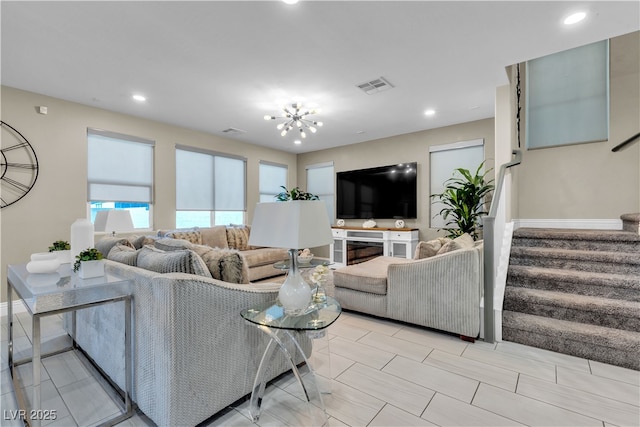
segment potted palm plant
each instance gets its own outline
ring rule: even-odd
[[[104,274],[104,265],[103,256],[101,252],[95,248],[89,248],[80,252],[76,257],[73,267],[73,271],[78,273],[79,277],[84,279],[89,278],[103,276]]]
[[[476,241],[481,237],[481,216],[486,214],[487,197],[494,188],[493,180],[486,181],[486,176],[493,169],[481,172],[485,162],[482,162],[473,175],[469,170],[462,168],[455,169],[454,176],[445,181],[444,192],[430,196],[445,204],[439,213],[450,227],[444,229],[448,232],[448,237],[454,238],[468,232]]]

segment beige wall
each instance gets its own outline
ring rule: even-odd
[[[22,133],[33,146],[39,161],[39,177],[34,187],[22,200],[2,210],[0,219],[2,284],[1,301],[6,301],[6,264],[27,262],[31,253],[46,251],[53,240],[70,240],[70,227],[75,219],[87,217],[86,189],[87,185],[87,127],[97,128],[149,139],[156,142],[154,154],[155,200],[153,215],[153,228],[174,228],[175,221],[175,144],[181,144],[247,157],[247,192],[248,222],[258,201],[258,166],[260,159],[289,165],[289,186],[296,183],[296,155],[227,139],[212,135],[86,106],[7,87],[1,87],[2,119]],[[35,106],[48,106],[48,115],[41,115],[36,113]]]
[[[618,219],[622,213],[640,212],[640,143],[636,142],[623,151],[613,153],[611,149],[640,130],[640,32],[636,32],[612,39],[610,45],[610,136],[609,141],[561,147],[524,151],[522,165],[516,167],[517,185],[515,189],[516,201],[516,217],[522,219]]]
[[[487,168],[494,168],[494,119],[486,119],[478,121],[402,135],[335,148],[308,153],[298,155],[298,184],[301,188],[306,189],[306,167],[313,164],[333,161],[336,172],[387,165],[398,163],[416,161],[418,165],[418,218],[405,220],[406,226],[420,229],[420,238],[428,239],[445,234],[429,227],[430,206],[429,193],[429,147],[433,145],[441,145],[455,142],[483,138],[485,146],[485,154]],[[376,219],[377,225],[383,227],[394,227],[394,220]],[[346,225],[361,226],[364,220],[346,221]]]

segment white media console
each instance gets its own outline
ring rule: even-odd
[[[336,268],[365,261],[380,256],[390,256],[402,258],[412,258],[419,240],[419,229],[403,228],[371,228],[349,227],[332,227],[333,242],[330,246],[330,260]]]

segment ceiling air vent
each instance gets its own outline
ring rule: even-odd
[[[235,128],[228,128],[222,131],[222,132],[227,134],[236,135],[242,134],[246,133],[246,131]]]
[[[357,87],[369,95],[390,89],[395,87],[383,77],[380,78],[365,82],[357,85]]]

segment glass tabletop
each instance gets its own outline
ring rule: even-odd
[[[72,272],[71,264],[67,263],[60,266],[56,272],[47,274],[35,273],[29,273],[26,269],[26,264],[9,265],[7,271],[7,277],[13,289],[24,302],[28,310],[33,314],[37,314],[66,309],[81,305],[117,299],[131,294],[131,280],[108,273],[100,277],[81,279],[77,273]]]
[[[284,308],[275,301],[270,302],[254,307],[242,310],[241,315],[245,320],[258,325],[281,329],[308,331],[321,330],[331,325],[340,316],[341,310],[341,306],[334,298],[327,296],[325,303],[310,305],[305,313],[298,315],[285,315]]]
[[[321,265],[325,266],[329,266],[331,263],[329,259],[321,258],[313,258],[312,260],[306,263],[302,263],[298,262],[297,265],[298,269],[314,268],[315,267]],[[290,259],[285,259],[287,260],[279,261],[272,266],[277,269],[284,270],[288,270],[290,266]]]

